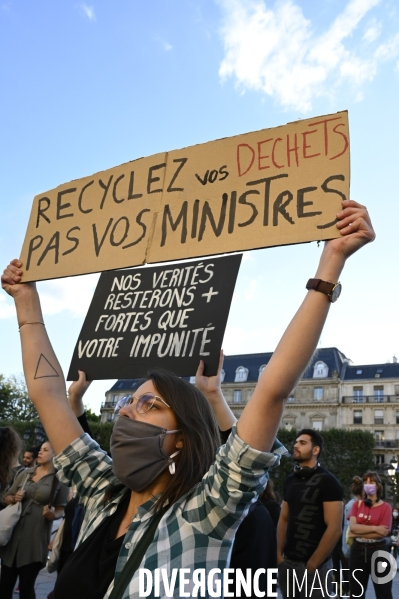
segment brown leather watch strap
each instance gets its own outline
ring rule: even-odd
[[[321,292],[329,296],[331,296],[331,294],[336,284],[331,282],[327,282],[320,279],[309,279],[306,286],[306,289],[310,290],[311,289]]]

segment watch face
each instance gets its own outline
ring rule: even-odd
[[[341,293],[342,287],[340,283],[337,283],[337,284],[334,288],[331,295],[331,302],[333,302],[333,303],[337,301]]]

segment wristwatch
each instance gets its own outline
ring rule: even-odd
[[[341,294],[342,286],[339,282],[337,283],[327,282],[320,279],[309,279],[306,285],[306,289],[311,290],[315,290],[323,293],[327,295],[332,303],[336,302],[340,295]]]

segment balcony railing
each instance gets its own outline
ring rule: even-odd
[[[105,408],[106,409],[114,409],[117,403],[117,401],[106,401],[101,403],[101,409]]]
[[[359,404],[372,403],[399,403],[399,395],[384,395],[378,396],[372,395],[370,396],[344,396],[341,401],[346,404],[351,403]]]
[[[339,400],[338,397],[330,398],[323,397],[321,398],[315,398],[312,396],[306,396],[308,397],[296,398],[290,399],[289,397],[287,400],[287,405],[300,404],[339,404]]]
[[[395,440],[375,440],[375,448],[398,448],[399,446],[399,439]]]

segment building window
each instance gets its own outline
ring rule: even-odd
[[[240,389],[236,390],[234,390],[233,402],[236,403],[241,403],[242,394],[242,390]]]
[[[293,396],[289,396],[287,399],[288,402],[293,402],[295,401],[295,397]]]
[[[314,390],[314,400],[319,401],[323,399],[323,388],[321,387],[315,387]]]
[[[320,361],[314,365],[313,379],[314,378],[327,378],[328,374],[328,367],[324,362]]]
[[[374,432],[375,442],[377,446],[383,446],[383,441],[384,431],[380,430],[375,430]]]
[[[312,422],[312,426],[314,430],[321,431],[322,429],[323,421],[321,420],[313,420]]]
[[[112,413],[108,413],[107,417],[107,421],[109,422],[113,422],[115,417],[115,413],[113,411]]]
[[[234,382],[245,382],[247,381],[248,373],[248,369],[244,367],[241,366],[236,369],[235,380]]]
[[[353,398],[354,403],[363,403],[363,387],[361,386],[356,386],[354,387],[353,388]]]
[[[398,397],[399,393],[399,385],[395,384],[394,387],[395,391],[395,395],[397,395]]]
[[[353,424],[362,424],[362,410],[354,410],[353,415]]]
[[[358,375],[362,374],[362,369],[358,369],[356,372],[357,376]]]
[[[396,424],[399,424],[399,410],[396,410]]]
[[[221,369],[221,373],[220,375],[222,384],[224,381],[225,377],[225,373],[224,369]]]
[[[116,404],[118,401],[118,395],[113,395],[112,398],[112,404],[115,405],[116,405]]]
[[[374,401],[379,402],[383,402],[384,400],[384,386],[382,385],[378,385],[374,386]]]
[[[261,367],[260,365],[258,378],[259,379],[264,369],[265,369],[266,365],[262,365]]]
[[[381,465],[385,463],[385,457],[382,453],[382,455],[375,455],[375,464],[376,466]]]
[[[374,410],[374,424],[384,424],[384,414],[383,410]]]

